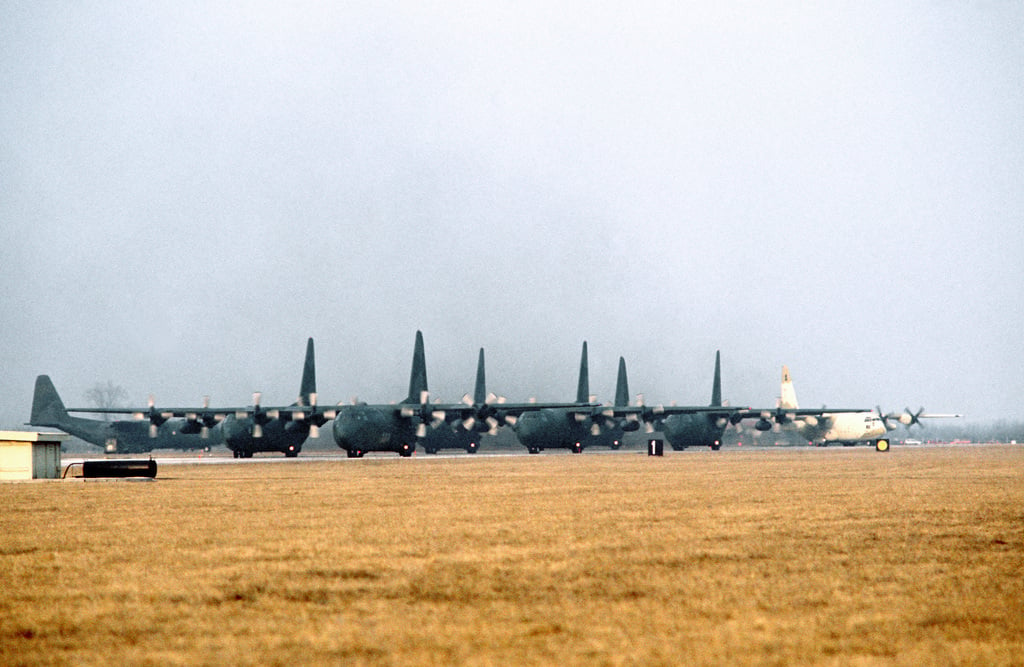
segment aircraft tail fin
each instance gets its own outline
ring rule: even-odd
[[[36,380],[31,411],[30,424],[38,426],[58,427],[69,420],[69,416],[61,399],[48,375],[39,375]]]
[[[787,366],[782,366],[782,373],[780,393],[780,403],[779,408],[798,409],[798,403],[790,372]]]
[[[310,404],[310,395],[316,393],[315,365],[314,348],[314,342],[311,336],[307,342],[306,354],[300,388],[300,396],[306,406]]]
[[[614,406],[627,406],[629,402],[628,380],[627,379],[626,364],[624,358],[620,356],[619,363]]]
[[[590,402],[588,360],[587,355],[587,344],[584,340],[582,348],[576,403],[586,403]]]
[[[720,351],[716,351],[716,357],[713,380],[713,386],[710,406],[715,407],[722,405],[721,386],[720,353]]]
[[[424,346],[422,332],[418,330],[416,334],[414,353],[410,377],[409,394],[404,403],[420,403],[422,394],[428,391]]]
[[[485,372],[484,349],[482,347],[479,352],[478,362],[474,394],[474,404],[479,406],[485,404],[487,399],[485,376]]]

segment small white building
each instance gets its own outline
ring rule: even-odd
[[[60,477],[61,461],[61,443],[70,436],[62,433],[53,433],[10,431],[0,431],[0,480],[56,479]]]

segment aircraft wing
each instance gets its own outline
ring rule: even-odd
[[[920,419],[929,418],[961,418],[965,415],[960,414],[942,413],[924,413],[924,407],[920,408],[916,413],[907,408],[901,413],[892,413],[884,414],[880,407],[877,410],[888,431],[896,427],[889,424],[889,420],[893,420],[898,422],[909,428],[916,424],[923,427]]]
[[[103,414],[127,414],[139,421],[148,420],[158,426],[170,418],[180,418],[210,426],[214,425],[224,420],[227,416],[232,415],[239,419],[252,418],[258,420],[279,419],[283,421],[300,421],[307,420],[314,424],[321,425],[333,417],[333,408],[324,409],[313,405],[307,406],[296,404],[285,406],[262,406],[258,402],[253,405],[241,407],[211,407],[207,405],[200,407],[157,407],[151,404],[145,408],[66,408],[67,412]]]

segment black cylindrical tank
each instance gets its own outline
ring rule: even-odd
[[[131,459],[127,460],[87,460],[83,462],[83,478],[103,478],[144,477],[155,478],[157,473],[157,464],[155,460]]]

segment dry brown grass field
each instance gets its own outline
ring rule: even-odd
[[[640,453],[398,459],[254,461],[207,465],[161,465],[157,481],[43,481],[0,484],[4,508],[0,521],[0,664],[326,664],[441,665],[571,664],[640,665],[695,664],[1024,664],[1024,446],[957,448],[903,448],[883,454],[866,448],[695,451],[650,458]]]

